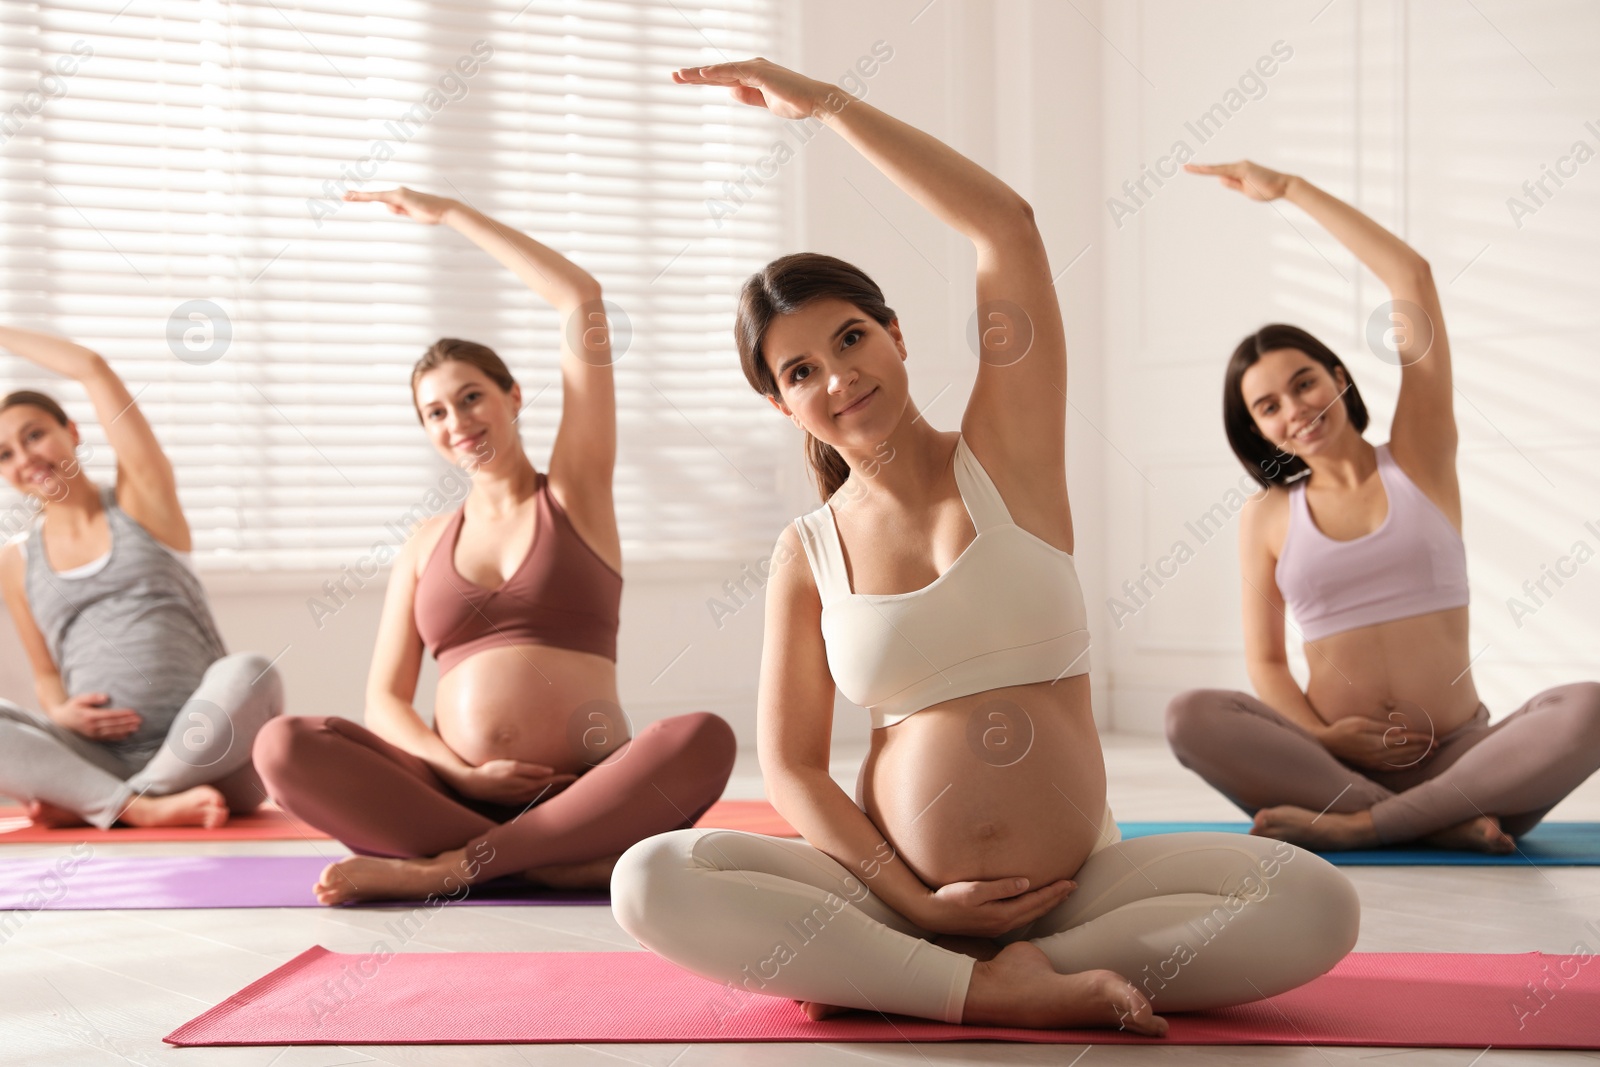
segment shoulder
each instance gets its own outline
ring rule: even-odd
[[[420,572],[438,546],[447,528],[460,512],[456,510],[432,516],[420,522],[403,544],[396,557],[395,569],[409,568],[410,573],[420,577]]]
[[[1241,544],[1251,548],[1267,546],[1274,556],[1278,554],[1286,530],[1292,491],[1289,487],[1273,486],[1248,498],[1240,513]]]
[[[0,573],[11,574],[15,573],[20,574],[26,564],[26,545],[29,534],[25,531],[12,536],[0,546]]]
[[[809,556],[816,548],[814,539],[819,528],[817,524],[826,519],[821,513],[827,509],[825,505],[785,525],[773,547],[768,570],[768,579],[776,594],[805,595],[820,602],[820,596]]]

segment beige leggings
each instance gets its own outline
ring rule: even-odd
[[[617,920],[642,946],[694,973],[725,985],[723,999],[729,1013],[759,994],[960,1023],[975,959],[931,943],[936,934],[920,928],[881,901],[845,867],[805,842],[729,830],[683,829],[649,838],[630,847],[615,865],[611,904]],[[1194,832],[1136,838],[1097,848],[1074,875],[1079,884],[1064,902],[1035,921],[995,939],[1001,945],[1026,938],[1041,949],[1060,974],[1108,968],[1137,985],[1159,1013],[1246,1003],[1287,991],[1328,971],[1353,948],[1359,929],[1359,901],[1350,880],[1320,856],[1288,844],[1234,833]]]

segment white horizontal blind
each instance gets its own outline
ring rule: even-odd
[[[560,409],[558,316],[503,268],[454,231],[392,216],[380,205],[341,202],[341,191],[408,185],[460,199],[556,248],[596,275],[632,329],[617,368],[620,437],[615,496],[629,559],[741,557],[767,549],[783,521],[777,479],[795,445],[739,372],[731,329],[739,282],[782,249],[784,174],[730,197],[724,186],[763,158],[780,133],[766,112],[733,104],[724,91],[671,84],[671,69],[774,51],[778,0],[701,0],[694,5],[566,0],[374,3],[369,0],[8,0],[0,9],[0,313],[6,322],[64,334],[103,353],[129,384],[174,461],[201,565],[212,570],[333,570],[398,537],[394,523],[449,496],[449,470],[425,442],[408,394],[409,366],[439,336],[464,337],[494,346],[524,385],[524,438],[536,465],[546,464]],[[6,356],[0,386],[45,388],[64,400],[94,450],[86,469],[103,484],[114,476],[110,453],[80,389]]]

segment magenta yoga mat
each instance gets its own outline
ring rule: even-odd
[[[675,1042],[841,1042],[991,1040],[1045,1043],[1280,1044],[1430,1047],[1594,1049],[1600,1046],[1600,968],[1593,955],[1354,953],[1314,982],[1263,1002],[1207,1012],[1170,1015],[1168,1036],[1153,1040],[1111,1030],[1047,1031],[957,1025],[857,1012],[813,1023],[792,1000],[750,993],[694,976],[649,953],[393,953],[381,943],[366,955],[337,954],[315,946],[166,1036],[165,1041],[180,1046],[289,1044]]]
[[[48,859],[0,860],[0,910],[81,910],[318,907],[312,889],[322,869],[339,857],[315,856],[101,856],[92,854],[82,857],[69,854]],[[465,895],[456,890],[437,899],[471,905],[609,904],[607,891],[557,891],[498,881],[473,886]],[[399,905],[407,902],[375,901],[372,905]]]

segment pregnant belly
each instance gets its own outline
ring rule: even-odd
[[[471,656],[440,678],[435,697],[435,729],[448,746],[467,763],[477,766],[494,759],[512,759],[554,767],[558,773],[580,773],[604,759],[631,736],[626,718],[617,701],[615,664],[601,656],[544,646],[492,647]]]
[[[1469,668],[1467,607],[1385,622],[1329,636],[1305,647],[1311,676],[1305,692],[1314,709],[1328,723],[1357,714],[1436,736],[1447,734],[1472,717],[1480,701]]]
[[[930,888],[961,881],[1025,876],[1033,888],[1074,874],[1100,839],[1106,788],[1103,758],[1090,710],[1087,674],[1051,683],[997,689],[930,707],[894,725],[873,731],[871,750],[862,769],[859,802],[899,856]]]

